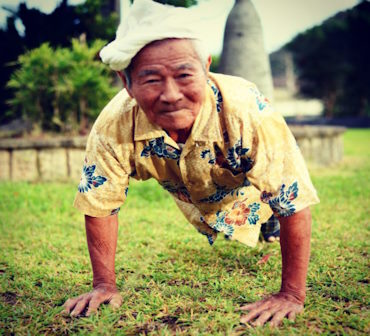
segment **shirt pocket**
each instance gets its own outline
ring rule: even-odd
[[[233,189],[237,187],[243,186],[244,182],[246,178],[245,173],[241,172],[242,173],[234,173],[228,169],[219,167],[220,166],[213,166],[211,169],[211,176],[212,180],[216,185],[220,186],[225,187],[228,189]]]

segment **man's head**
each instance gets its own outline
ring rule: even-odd
[[[186,39],[190,41],[193,47],[196,52],[205,72],[207,72],[207,64],[209,61],[210,53],[202,42],[202,41],[195,39]],[[126,82],[126,84],[130,89],[131,85],[131,61],[130,63],[125,69],[121,71],[117,71],[118,75],[122,78],[123,75]]]
[[[211,60],[210,56],[206,58],[200,47],[191,39],[166,39],[155,41],[147,45],[137,53],[126,70],[126,76],[120,75],[131,98],[134,97],[151,122],[169,131],[187,130],[191,128],[197,116],[204,101],[207,77]]]
[[[135,0],[128,15],[118,28],[115,40],[111,42],[100,51],[100,55],[104,63],[108,63],[111,68],[119,73],[129,94],[136,99],[140,107],[144,110],[150,121],[169,131],[187,130],[191,128],[204,100],[207,75],[211,59],[205,49],[195,23],[204,20],[204,14],[198,10],[165,5],[149,0]]]

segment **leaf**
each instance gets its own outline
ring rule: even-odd
[[[267,263],[272,254],[267,254],[263,256],[257,263],[257,265],[263,264]]]

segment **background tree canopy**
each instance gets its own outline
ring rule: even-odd
[[[50,47],[71,47],[71,42],[73,38],[77,38],[83,33],[86,37],[87,43],[90,44],[96,39],[101,39],[105,41],[113,40],[119,18],[117,13],[114,12],[114,6],[112,1],[97,0],[87,0],[83,4],[75,6],[69,6],[67,0],[63,0],[50,14],[46,14],[34,8],[29,9],[25,3],[21,3],[16,11],[11,11],[12,15],[8,18],[7,23],[4,29],[0,29],[0,49],[8,51],[0,53],[0,124],[21,116],[18,109],[9,110],[9,106],[5,103],[14,96],[14,91],[12,87],[5,86],[11,75],[19,66],[17,62],[18,56],[30,50],[38,47],[43,43],[47,42]],[[15,28],[15,20],[20,20],[24,27],[24,34],[22,37]]]
[[[327,20],[321,25],[313,28],[299,35],[284,48],[291,52],[296,66],[300,93],[305,96],[322,99],[325,106],[325,115],[329,117],[336,116],[370,116],[370,46],[369,42],[370,26],[370,4],[367,0],[362,2],[350,10],[342,12]]]
[[[159,3],[166,4],[178,7],[189,7],[197,4],[197,0],[153,0]]]

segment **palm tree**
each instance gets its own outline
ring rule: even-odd
[[[273,88],[271,72],[268,56],[265,50],[263,38],[263,32],[259,16],[251,0],[236,0],[233,8],[228,17],[225,30],[223,49],[220,62],[219,72],[242,77],[255,83],[263,93],[269,100],[273,100]]]

